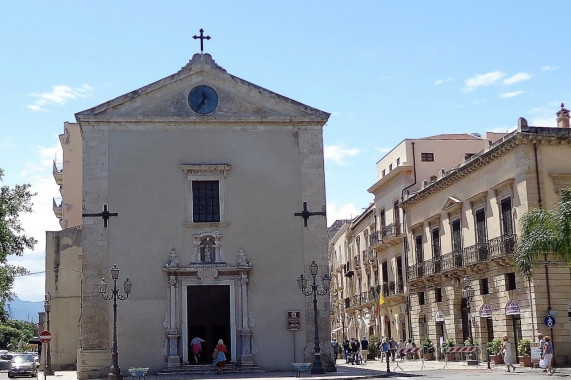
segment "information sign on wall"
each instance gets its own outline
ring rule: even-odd
[[[510,301],[506,304],[505,311],[505,315],[519,315],[520,313],[520,305],[515,301]]]

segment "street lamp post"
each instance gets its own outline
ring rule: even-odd
[[[122,380],[122,375],[119,367],[118,360],[117,331],[117,300],[126,300],[131,292],[132,284],[127,277],[123,285],[124,295],[119,294],[119,290],[117,287],[117,282],[119,275],[120,269],[114,264],[111,270],[111,275],[113,282],[113,288],[111,289],[111,293],[107,293],[107,284],[104,278],[100,281],[100,294],[104,300],[113,300],[113,332],[112,355],[112,362],[111,373],[108,374],[108,379],[113,380]]]
[[[467,275],[463,278],[463,283],[462,294],[463,298],[466,298],[466,304],[468,315],[469,332],[469,336],[470,344],[473,346],[472,319],[471,312],[471,303],[474,296],[475,291],[473,287],[471,286],[470,281]]]
[[[318,265],[313,261],[309,268],[312,279],[311,290],[307,289],[308,280],[302,273],[297,280],[298,286],[304,296],[313,296],[314,326],[314,358],[311,371],[312,374],[324,374],[325,371],[321,361],[320,351],[317,310],[317,295],[323,296],[328,293],[330,286],[331,279],[328,273],[324,273],[322,277],[323,289],[318,291],[318,286],[316,282],[316,278],[318,271]]]
[[[51,299],[51,295],[48,291],[45,295],[44,307],[46,315],[46,330],[49,331],[50,329],[50,323]],[[44,370],[44,375],[54,375],[55,373],[51,365],[51,350],[49,341],[46,345],[46,366]]]

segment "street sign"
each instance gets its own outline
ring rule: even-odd
[[[550,315],[546,317],[545,316],[544,322],[545,326],[551,328],[552,328],[555,326],[556,322],[555,317],[554,317]]]
[[[294,330],[292,331],[300,330],[300,312],[298,311],[289,311],[287,312],[288,330]]]
[[[51,333],[49,331],[45,330],[40,333],[39,338],[42,343],[48,343],[51,341],[52,337]]]

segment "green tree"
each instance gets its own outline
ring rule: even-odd
[[[25,350],[26,346],[30,339],[38,335],[38,325],[32,322],[13,320],[8,320],[1,324],[0,325],[0,347],[5,348],[9,347],[15,350]]]
[[[32,204],[31,199],[36,194],[31,192],[29,183],[22,185],[16,185],[12,188],[4,185],[0,187],[0,321],[6,321],[6,316],[4,310],[4,304],[13,295],[12,288],[15,275],[28,273],[25,268],[14,266],[7,263],[7,259],[8,255],[22,255],[26,248],[32,249],[37,242],[33,237],[26,236],[20,221],[20,214],[26,212],[32,212]],[[4,176],[4,171],[0,168],[0,182]]]
[[[521,232],[515,253],[515,262],[517,271],[529,281],[532,279],[532,273],[535,261],[542,258],[550,254],[571,264],[571,188],[562,191],[562,198],[555,208],[551,210],[540,208],[531,209],[523,215],[520,222]]]

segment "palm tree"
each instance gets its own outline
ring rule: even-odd
[[[521,228],[521,232],[515,253],[515,262],[517,271],[529,281],[532,279],[532,272],[535,261],[550,254],[557,258],[564,260],[571,265],[571,188],[562,191],[562,199],[553,210],[546,210],[542,208],[531,209],[522,216],[520,224]]]

